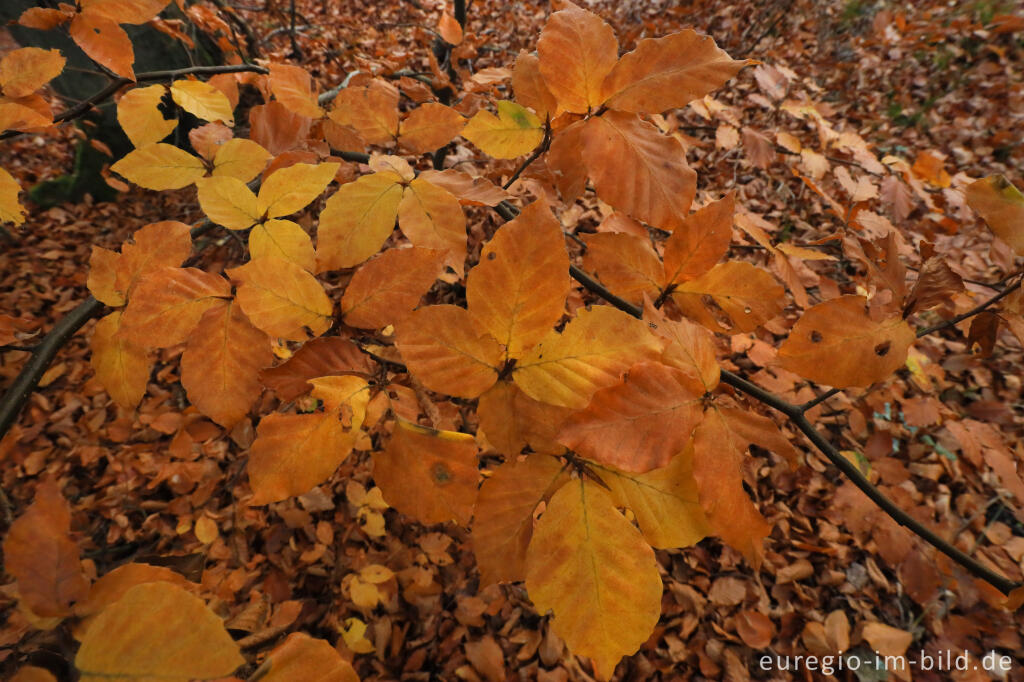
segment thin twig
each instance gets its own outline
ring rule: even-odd
[[[920,338],[929,334],[949,328],[968,318],[978,314],[984,311],[1013,292],[1021,288],[1022,280],[1024,280],[1024,274],[1013,284],[1008,286],[986,301],[968,311],[943,322],[917,331],[916,336]]]
[[[529,166],[548,150],[551,140],[551,131],[549,119],[545,123],[544,137],[541,143],[527,159],[521,164],[510,178],[502,187],[505,191],[512,185]]]

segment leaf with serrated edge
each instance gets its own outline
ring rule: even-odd
[[[631,366],[622,383],[596,391],[587,408],[571,416],[560,429],[559,441],[568,448],[589,459],[627,471],[642,472],[665,467],[672,457],[684,448],[702,415],[702,386],[686,373],[663,364],[647,362]]]
[[[144,348],[130,342],[118,333],[121,327],[121,311],[114,311],[99,321],[94,329],[90,344],[91,354],[90,361],[96,373],[96,378],[112,398],[116,404],[130,411],[135,408],[145,393],[153,363]]]
[[[220,121],[230,127],[234,127],[233,107],[225,94],[209,83],[196,80],[177,80],[170,87],[172,97],[175,103],[188,112],[200,119],[213,122]]]
[[[197,193],[200,207],[211,221],[232,230],[243,230],[249,228],[263,216],[257,198],[242,181],[234,177],[223,175],[212,177],[196,179]]]
[[[785,292],[772,275],[762,269],[745,262],[731,261],[716,265],[708,272],[679,286],[673,295],[675,302],[686,315],[711,330],[726,333],[750,332],[781,313],[785,303]],[[719,319],[704,301],[704,296],[710,296],[717,307],[728,319]]]
[[[565,642],[573,654],[591,657],[598,676],[610,678],[620,657],[634,653],[649,638],[661,613],[662,583],[653,550],[640,533],[615,507],[615,503],[607,491],[592,482],[578,480],[565,485],[553,495],[535,528],[527,553],[526,589],[539,613],[554,612],[552,628]]]
[[[413,247],[405,249],[388,249],[384,253],[362,265],[349,282],[341,302],[342,311],[346,324],[356,327],[376,329],[395,323],[416,307],[422,297],[435,281],[442,268],[442,253],[435,250]]]
[[[202,178],[206,171],[205,167],[201,159],[175,146],[164,143],[156,143],[136,149],[111,166],[111,170],[139,186],[154,190],[170,190],[183,188]]]
[[[588,120],[582,134],[583,142],[582,156],[598,195],[605,202],[637,219],[659,228],[671,231],[682,225],[696,192],[696,173],[687,165],[683,148],[677,139],[663,135],[651,124],[632,114],[612,111]]]
[[[534,114],[521,105],[501,99],[496,105],[499,113],[497,117],[485,109],[478,111],[462,131],[462,136],[470,141],[485,153],[495,158],[502,159],[516,158],[533,150],[544,139],[543,122]]]
[[[183,342],[198,323],[203,314],[220,300],[230,297],[231,291],[229,282],[220,276],[204,272],[195,268],[178,268],[165,266],[142,275],[131,296],[123,317],[120,335],[139,346],[149,348],[164,348]]]
[[[248,504],[260,505],[282,500],[305,493],[329,478],[350,453],[364,419],[369,397],[368,386],[365,380],[350,376],[323,377],[319,388],[314,384],[313,396],[323,399],[326,394],[331,403],[324,412],[291,415],[271,414],[263,417],[257,428],[256,438],[252,445],[247,469],[254,496]],[[339,419],[342,403],[352,412],[346,423]]]
[[[320,213],[317,235],[317,259],[319,272],[355,266],[373,256],[381,247],[393,231],[403,191],[400,176],[392,172],[383,172],[361,177],[353,182],[342,185],[327,201],[324,210]]]
[[[628,508],[633,513],[644,536],[654,548],[669,549],[687,547],[695,544],[711,532],[700,501],[692,470],[693,451],[692,442],[684,450],[674,456],[667,466],[640,474],[595,465],[596,472],[608,487],[617,506]]]
[[[534,511],[541,502],[547,500],[558,488],[570,479],[558,459],[541,455],[533,455],[520,462],[513,462],[500,466],[480,487],[474,508],[471,542],[481,576],[481,587],[500,582],[514,582],[525,579],[526,551],[533,533]]]
[[[263,390],[259,378],[259,371],[273,363],[270,341],[266,334],[253,326],[237,304],[226,302],[207,311],[188,340],[186,348],[181,358],[181,382],[191,402],[204,414],[228,430],[245,417],[253,403]]]
[[[324,291],[322,285],[309,273],[294,263],[272,256],[266,256],[227,271],[228,276],[240,283],[236,295],[236,299],[252,323],[269,335],[296,341],[305,341],[309,335],[318,336],[327,331],[333,319],[333,304]]]
[[[311,239],[302,227],[293,221],[273,219],[254,226],[250,232],[248,245],[251,258],[277,257],[294,263],[312,273],[315,268],[315,252]]]
[[[622,375],[634,364],[648,360],[657,360],[663,344],[650,333],[645,323],[609,306],[596,306],[588,310],[582,310],[560,333],[552,331],[520,359],[513,374],[514,381],[526,394],[539,401],[566,407],[584,408],[598,389],[618,383]]]
[[[410,371],[430,390],[466,398],[475,398],[492,386],[497,378],[503,352],[502,348],[465,309],[452,305],[434,305],[417,310],[396,325],[396,345]]]
[[[605,105],[612,109],[633,112],[659,113],[668,109],[681,108],[690,102],[709,94],[737,74],[749,61],[731,59],[710,37],[701,35],[689,28],[661,38],[648,38],[640,41],[634,50],[622,56],[604,82],[604,88],[609,97]]]
[[[562,315],[570,285],[568,276],[569,262],[560,224],[543,202],[537,201],[524,208],[518,217],[502,226],[482,249],[479,263],[468,274],[466,284],[467,306],[472,314],[506,349],[508,356],[516,357],[534,345],[549,332]]]
[[[452,520],[467,526],[471,516],[479,478],[475,441],[470,434],[432,429],[398,418],[391,439],[384,450],[373,452],[373,477],[388,504],[403,513],[424,524],[435,524]]]
[[[815,382],[840,388],[869,385],[886,378],[905,363],[908,350],[916,338],[914,330],[898,315],[879,321],[873,320],[867,312],[867,300],[864,296],[847,295],[818,304],[805,311],[779,349],[779,361],[781,366]]]
[[[564,110],[575,113],[586,113],[602,104],[606,98],[604,82],[618,60],[618,44],[613,29],[599,16],[575,6],[570,6],[551,15],[541,33],[537,45],[540,72],[548,88]]]
[[[128,590],[123,597],[102,612],[89,629],[75,658],[75,665],[81,673],[83,682],[100,682],[113,678],[178,682],[227,676],[245,662],[224,626],[222,619],[201,600],[180,587],[164,581],[140,584]]]

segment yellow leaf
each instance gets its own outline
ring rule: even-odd
[[[271,64],[269,68],[270,72],[269,79],[270,87],[276,99],[288,109],[302,116],[314,119],[319,119],[325,114],[317,102],[317,96],[314,91],[310,74],[303,68],[296,66],[281,64]]]
[[[650,332],[645,323],[609,306],[597,306],[583,311],[567,324],[561,333],[552,331],[520,359],[513,374],[514,381],[527,395],[539,401],[566,407],[583,408],[589,403],[592,395],[601,388],[616,384],[629,367],[645,360],[656,360],[661,351],[661,343]]]
[[[233,230],[244,230],[258,222],[263,214],[257,198],[241,180],[227,175],[196,179],[197,193],[200,207],[211,221]]]
[[[597,473],[608,487],[617,506],[627,508],[632,511],[644,536],[653,547],[660,549],[673,549],[694,545],[711,532],[705,515],[700,503],[696,484],[692,471],[693,449],[691,445],[673,457],[667,466],[641,474],[631,473],[596,465]]]
[[[433,284],[442,268],[441,253],[435,250],[414,247],[403,249],[392,248],[360,267],[346,287],[341,306],[345,321],[350,326],[368,328],[382,328],[398,321],[417,306],[421,298]]]
[[[307,329],[314,337],[323,334],[330,326],[332,320],[333,304],[324,291],[320,283],[309,273],[294,263],[275,257],[263,257],[227,271],[228,276],[240,283],[236,295],[236,299],[253,324],[271,336],[304,342],[309,336]]]
[[[524,580],[526,572],[525,564],[527,548],[533,534],[534,512],[540,503],[549,499],[555,491],[570,479],[559,459],[541,455],[533,455],[521,462],[512,462],[501,466],[481,485],[474,508],[471,541],[481,575],[481,587],[500,582],[512,582]]]
[[[21,189],[17,181],[4,169],[0,167],[0,223],[11,222],[17,226],[24,222],[26,209],[19,201],[18,196]]]
[[[298,163],[276,171],[266,178],[259,191],[259,199],[260,213],[266,213],[268,218],[276,218],[294,213],[304,208],[325,190],[333,179],[340,165],[336,162],[316,164]]]
[[[81,640],[96,616],[109,606],[117,601],[131,588],[140,584],[155,582],[169,582],[189,590],[197,585],[188,582],[182,575],[166,567],[137,563],[128,563],[111,570],[93,583],[85,600],[76,605],[75,612],[80,620],[73,633],[76,639]]]
[[[15,673],[9,682],[57,682],[57,678],[47,669],[34,666],[23,666]]]
[[[199,158],[170,144],[156,143],[136,149],[111,166],[112,170],[134,183],[148,189],[159,190],[179,189],[190,185],[205,174],[205,166]]]
[[[672,296],[685,315],[712,330],[727,333],[749,332],[780,314],[785,304],[785,292],[772,275],[762,269],[745,262],[731,261],[717,265],[701,276],[681,284]],[[705,302],[705,296],[711,296],[716,307],[712,309]]]
[[[967,204],[981,216],[994,234],[1005,242],[1019,255],[1024,255],[1024,196],[1011,182],[1001,175],[994,175],[971,183],[966,189]]]
[[[213,543],[219,536],[219,530],[215,521],[206,516],[201,516],[195,521],[194,531],[197,539],[202,543],[207,545]]]
[[[598,675],[609,679],[621,657],[636,652],[651,634],[661,613],[662,584],[654,552],[637,529],[618,512],[610,494],[594,483],[578,480],[564,486],[554,494],[537,524],[527,552],[526,567],[526,588],[539,613],[554,612],[552,627],[574,654],[591,657]]]
[[[250,233],[248,242],[250,257],[254,260],[268,256],[281,258],[290,261],[311,272],[315,269],[315,252],[310,237],[297,223],[287,220],[270,220],[255,226]]]
[[[305,680],[321,682],[359,682],[359,678],[350,663],[342,659],[338,651],[325,640],[313,638],[303,633],[291,633],[278,647],[271,651],[257,673],[252,676],[263,682],[292,682],[296,680]],[[357,639],[363,639],[361,634]],[[356,653],[369,653],[364,651]]]
[[[663,135],[651,124],[632,114],[611,111],[587,121],[582,133],[583,142],[582,157],[599,197],[612,206],[643,222],[670,231],[682,225],[696,193],[696,173],[687,165],[682,145],[676,138]]]
[[[344,622],[344,626],[339,626],[339,630],[346,645],[351,650],[356,653],[372,653],[375,649],[373,644],[366,638],[367,628],[366,624],[362,621],[354,617],[349,617]]]
[[[122,598],[103,611],[88,630],[75,659],[75,665],[81,673],[83,682],[99,682],[113,678],[186,682],[195,678],[206,679],[227,676],[245,662],[224,626],[222,620],[201,600],[179,587],[167,582],[152,582],[138,585],[128,590]]]
[[[0,59],[0,85],[5,96],[16,98],[31,95],[61,73],[67,60],[55,49],[50,50],[33,47],[24,47],[9,52]]]
[[[91,356],[90,361],[96,373],[96,378],[117,405],[129,410],[134,410],[145,392],[150,375],[152,364],[145,349],[132,343],[119,334],[122,314],[120,311],[114,311],[99,321],[95,327],[91,341]]]
[[[446,262],[461,274],[463,270],[466,253],[466,240],[465,215],[457,199],[449,191],[419,178],[411,181],[405,188],[397,210],[400,229],[414,245],[421,247],[439,250],[447,253]]]
[[[124,291],[118,289],[116,284],[118,264],[122,256],[116,252],[94,245],[91,249],[87,286],[95,298],[112,307],[119,307],[124,305],[126,301]]]
[[[322,271],[351,267],[365,261],[377,252],[393,230],[403,192],[400,178],[396,173],[384,172],[360,177],[355,181],[341,186],[328,200],[319,218],[317,253],[318,270]]]
[[[166,120],[158,107],[167,90],[163,85],[151,85],[153,86],[135,88],[130,90],[122,96],[117,105],[117,119],[128,138],[137,149],[159,142],[168,136],[177,126],[177,120]]]
[[[552,14],[541,32],[537,45],[540,71],[548,88],[564,110],[575,113],[587,113],[602,104],[606,98],[604,82],[618,60],[618,44],[613,30],[601,17],[572,5]]]
[[[197,80],[177,80],[171,86],[171,94],[174,102],[185,110],[200,119],[213,122],[220,121],[230,127],[234,127],[233,107],[225,94],[221,91],[208,83]]]
[[[52,114],[47,103],[38,94],[16,100],[0,97],[0,130],[30,131],[49,127],[52,122]]]
[[[518,217],[502,226],[482,250],[479,262],[467,276],[466,287],[467,306],[473,315],[494,338],[504,345],[509,356],[517,357],[544,337],[561,317],[570,285],[568,273],[569,264],[561,226],[544,202],[538,201],[526,207]]]
[[[691,101],[705,96],[725,83],[750,62],[746,60],[732,60],[710,37],[700,35],[690,28],[661,38],[641,40],[634,50],[622,56],[604,82],[605,92],[610,96],[606,104],[611,109],[633,112],[659,113],[668,109],[681,108]]]
[[[245,138],[233,138],[218,146],[213,162],[214,167],[211,174],[215,177],[222,176],[233,177],[246,184],[263,171],[271,156],[269,152],[256,142]]]
[[[488,155],[499,159],[515,158],[531,151],[542,141],[544,135],[543,122],[534,114],[522,106],[510,101],[502,100],[497,102],[498,117],[485,110],[480,110],[469,122],[462,131],[462,136],[469,140]]]
[[[479,476],[474,438],[468,434],[432,429],[398,418],[390,441],[385,449],[373,453],[373,476],[385,499],[392,507],[424,524],[442,523],[453,520],[465,526],[470,520]]]
[[[365,417],[369,397],[368,384],[357,376],[322,377],[314,387],[313,396],[325,401],[325,411],[299,415],[271,414],[263,417],[257,429],[256,439],[252,444],[248,468],[250,483],[255,495],[249,504],[262,505],[305,493],[329,478],[350,453]]]
[[[503,352],[501,345],[491,337],[465,309],[452,305],[434,305],[417,310],[396,325],[396,343],[404,361],[412,373],[429,389],[450,395],[468,398],[475,398],[492,386],[497,378]]]
[[[667,466],[673,456],[684,448],[702,415],[703,386],[686,373],[659,363],[644,362],[632,366],[621,383],[597,391],[586,408],[570,417],[561,428],[558,440],[568,448],[589,459],[631,472],[643,472]]]
[[[448,106],[437,103],[424,103],[415,109],[401,122],[400,129],[399,144],[416,153],[429,153],[444,146],[460,133],[466,125],[464,117],[457,111]]]
[[[227,302],[213,307],[205,313],[189,338],[181,360],[181,382],[191,402],[206,416],[228,429],[244,418],[263,388],[259,378],[259,371],[274,362],[268,336],[253,326],[235,302]]]
[[[230,283],[222,277],[193,268],[178,268],[165,266],[148,272],[140,276],[137,284],[131,295],[121,323],[122,328],[119,334],[135,345],[148,348],[165,348],[184,341],[208,309],[218,304],[220,299],[230,298]]]
[[[867,300],[864,296],[847,295],[818,304],[807,310],[794,326],[785,342],[780,346],[778,357],[783,367],[815,382],[840,388],[869,385],[883,380],[905,364],[908,350],[916,338],[914,330],[898,315],[879,321],[872,319],[867,312]]]

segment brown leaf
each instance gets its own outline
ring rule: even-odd
[[[936,255],[926,260],[919,271],[918,278],[908,297],[907,302],[904,307],[904,318],[919,310],[925,310],[950,301],[953,295],[966,291],[961,277],[950,268],[943,259]]]

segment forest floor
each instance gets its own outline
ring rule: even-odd
[[[368,452],[355,452],[328,483],[296,499],[257,509],[238,508],[247,483],[242,471],[254,424],[247,422],[228,433],[189,408],[167,365],[135,414],[119,410],[97,384],[87,358],[92,322],[62,350],[0,448],[0,483],[17,515],[29,504],[38,479],[57,476],[74,509],[73,526],[96,575],[130,560],[169,565],[194,579],[250,653],[266,650],[285,632],[303,630],[336,642],[364,679],[588,680],[589,667],[571,658],[518,584],[477,590],[478,576],[466,532],[452,525],[424,527],[374,505]],[[925,239],[968,281],[965,308],[1012,271],[1013,259],[965,206],[961,189],[972,179],[1001,172],[1020,185],[1024,163],[1024,20],[1013,2],[729,2],[599,2],[587,5],[615,26],[624,51],[639,39],[690,27],[709,34],[734,57],[761,60],[720,91],[659,121],[683,139],[703,197],[735,190],[741,208],[731,256],[772,266],[797,298],[845,284],[859,264],[840,254],[838,234],[891,240],[913,277]],[[658,552],[666,588],[660,625],[638,654],[623,661],[617,679],[820,679],[821,672],[786,671],[775,657],[842,652],[863,662],[859,671],[836,671],[837,679],[1024,679],[1024,617],[1000,609],[998,595],[944,560],[881,513],[779,417],[805,457],[796,470],[761,450],[751,459],[750,488],[773,528],[764,565],[756,572],[735,552],[710,538],[689,549]],[[1024,564],[1024,484],[1013,472],[1024,467],[1021,345],[1005,332],[986,358],[972,349],[964,326],[927,339],[912,352],[910,367],[884,386],[841,394],[809,414],[901,506],[1004,575],[1021,581]],[[114,202],[32,207],[26,225],[0,238],[0,311],[34,318],[43,332],[84,298],[90,246],[116,247],[137,228],[158,220],[194,221],[199,215],[188,191],[158,193],[133,189]],[[427,52],[438,14],[432,3],[299,0],[301,60],[326,91],[351,71],[402,50]],[[520,49],[531,49],[549,9],[543,4],[478,2],[470,4],[469,25],[479,45],[466,69],[510,66]],[[799,378],[774,366],[776,338],[770,328],[732,337],[726,366],[797,403],[813,396]],[[0,587],[0,678],[27,661],[51,665],[69,645],[58,632],[35,631]],[[58,176],[72,166],[74,128],[54,134],[21,136],[0,146],[5,166],[25,184]],[[1014,658],[1010,671],[877,671],[874,653],[970,653],[972,666],[991,650]],[[274,56],[288,56],[287,3],[270,2],[267,12],[241,12]],[[370,565],[386,566],[395,576],[375,586],[377,605],[358,607],[352,600],[353,574]],[[764,233],[824,258],[801,256],[785,271],[757,238]],[[563,211],[563,221],[587,232],[603,212],[590,195]],[[12,382],[29,354],[0,351],[0,388]],[[209,263],[229,256],[234,243],[225,237],[204,252]],[[525,197],[544,193],[530,173],[512,189]],[[215,538],[196,538],[200,519],[215,521]],[[512,162],[488,166],[492,178],[508,177]],[[465,143],[452,157],[471,160],[476,152]],[[181,351],[161,350],[165,364]]]

